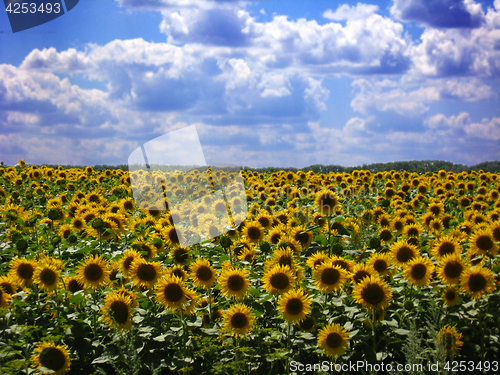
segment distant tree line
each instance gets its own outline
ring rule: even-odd
[[[485,172],[500,173],[500,161],[492,161],[484,162],[471,166],[444,161],[436,160],[426,160],[422,161],[402,161],[383,163],[364,164],[359,166],[347,167],[339,165],[327,165],[317,164],[302,168],[292,168],[294,167],[283,168],[273,167],[261,168],[241,167],[250,171],[264,172],[282,170],[295,172],[300,171],[306,172],[311,171],[315,173],[344,172],[350,173],[355,170],[369,170],[374,173],[393,170],[423,173],[434,172],[441,170],[450,171],[458,173],[464,171],[477,171],[482,170]],[[128,164],[112,165],[107,165],[97,165],[93,166],[94,170],[117,169],[128,170]],[[61,165],[63,169],[76,168],[85,168],[85,166]],[[60,165],[44,164],[44,166],[56,168]]]

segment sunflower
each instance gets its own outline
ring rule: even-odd
[[[318,251],[313,254],[309,256],[306,262],[306,264],[309,268],[314,269],[329,259],[329,255],[322,251]]]
[[[429,258],[425,258],[420,256],[414,258],[405,264],[404,269],[404,276],[411,284],[419,286],[428,285],[434,271],[434,266],[431,262]]]
[[[11,294],[4,291],[3,288],[0,288],[0,308],[4,308],[8,307],[9,302],[11,298]]]
[[[368,311],[372,311],[376,309],[385,309],[390,303],[390,299],[392,298],[392,294],[390,286],[378,276],[372,276],[364,278],[360,283],[355,285],[353,295],[356,302],[362,304]]]
[[[294,252],[287,246],[283,247],[278,247],[273,253],[272,257],[272,261],[277,264],[279,264],[283,266],[288,266],[293,269],[296,263],[294,256]]]
[[[496,242],[500,242],[500,220],[496,220],[491,223],[489,228],[490,230],[490,232],[493,238]]]
[[[297,241],[301,244],[302,248],[307,249],[311,243],[313,239],[313,232],[311,231],[306,231],[305,227],[300,225],[293,228],[291,232],[291,236]]]
[[[459,299],[458,291],[455,288],[451,287],[447,287],[444,291],[442,295],[443,300],[446,305],[451,307],[452,306],[456,305]]]
[[[143,240],[142,240],[137,239],[132,242],[131,247],[141,253],[142,257],[148,260],[156,257],[157,253],[156,247],[152,245],[147,243]]]
[[[102,318],[104,322],[111,326],[116,327],[120,329],[130,329],[131,325],[132,307],[132,301],[129,296],[117,291],[115,291],[106,295],[103,308],[101,310]]]
[[[10,266],[10,270],[9,274],[13,277],[14,281],[19,284],[28,286],[32,284],[33,280],[33,276],[35,271],[36,266],[36,262],[33,260],[29,260],[25,258],[16,258],[11,261]]]
[[[268,232],[267,239],[270,243],[275,245],[279,243],[280,239],[285,236],[288,229],[285,225],[280,224],[274,227]]]
[[[222,270],[220,276],[219,275],[220,290],[223,295],[229,298],[234,297],[232,298],[241,299],[246,294],[250,287],[250,284],[248,280],[249,271],[239,268],[229,267]]]
[[[393,238],[394,237],[391,229],[387,227],[383,227],[378,233],[378,235],[381,241],[383,241],[387,243],[391,241]]]
[[[460,255],[460,250],[461,252],[459,240],[455,236],[450,235],[440,237],[435,243],[433,247],[431,248],[431,252],[434,257],[438,260],[442,259],[445,255],[454,254]]]
[[[414,245],[410,244],[405,240],[399,240],[391,246],[390,250],[393,262],[396,266],[400,267],[405,265],[406,263],[420,255],[420,250]]]
[[[381,276],[387,275],[389,272],[389,268],[392,263],[392,259],[388,253],[373,253],[368,259],[366,263],[367,266],[372,268]]]
[[[438,344],[444,346],[447,355],[450,356],[457,354],[460,350],[463,344],[463,341],[461,341],[462,335],[461,333],[457,332],[456,328],[447,324],[446,326],[442,327],[438,335]]]
[[[268,291],[268,293],[274,294],[278,292],[283,293],[287,292],[291,288],[295,285],[295,278],[292,271],[289,266],[284,266],[277,264],[275,264],[264,273],[262,280],[264,289]]]
[[[318,211],[324,215],[330,215],[334,214],[339,206],[340,206],[338,196],[331,191],[324,189],[316,194],[315,200],[314,202]]]
[[[68,277],[63,277],[62,282],[66,290],[71,293],[75,293],[81,290],[84,290],[84,285],[80,282],[76,276],[66,276]]]
[[[129,274],[130,266],[135,259],[142,257],[142,256],[137,250],[133,249],[129,249],[124,252],[120,260],[119,261],[119,266],[120,270],[125,277],[129,277]]]
[[[190,277],[193,281],[195,285],[204,288],[208,288],[212,286],[216,280],[216,276],[215,271],[210,264],[209,259],[200,258],[193,262],[190,266]]]
[[[483,255],[489,251],[493,256],[496,256],[498,248],[493,237],[489,228],[482,228],[477,230],[471,235],[470,240],[471,249],[476,253]]]
[[[260,213],[255,219],[262,227],[266,229],[270,229],[272,226],[272,219],[267,214],[263,213]]]
[[[461,258],[458,254],[449,254],[440,259],[440,261],[437,272],[438,276],[442,281],[444,283],[448,285],[453,285],[459,283],[461,276],[465,269],[465,265]]]
[[[352,272],[355,262],[351,260],[349,260],[339,256],[334,255],[330,257],[330,260],[333,266],[338,266],[348,272]]]
[[[35,350],[36,355],[35,355],[30,359],[35,363],[35,367],[41,372],[42,372],[41,368],[45,368],[53,371],[52,375],[61,375],[66,373],[70,369],[71,361],[68,348],[66,345],[57,345],[51,341],[46,342],[40,342],[36,345]]]
[[[11,295],[15,293],[17,293],[16,292],[18,288],[17,284],[13,276],[9,274],[6,275],[2,276],[0,276],[0,290],[2,290],[6,293]]]
[[[343,354],[348,347],[350,338],[349,334],[343,327],[336,323],[332,323],[322,328],[318,334],[317,341],[317,345],[326,352],[327,355],[333,357],[337,357]]]
[[[246,223],[246,224],[243,230],[243,234],[246,238],[247,237],[250,242],[257,243],[261,241],[264,237],[264,227],[257,221],[251,221],[253,222]]]
[[[232,335],[237,337],[248,333],[252,331],[254,324],[255,317],[251,309],[247,305],[239,303],[239,304],[232,305],[230,309],[223,312],[223,330],[228,333]]]
[[[495,290],[495,281],[493,273],[490,269],[483,267],[479,266],[475,266],[464,271],[461,278],[461,290],[465,293],[469,295],[473,299],[478,299],[484,294],[489,293]]]
[[[360,282],[366,277],[370,276],[375,275],[374,268],[362,263],[359,263],[354,266],[351,276],[352,280],[353,280],[354,284],[358,284]]]
[[[139,258],[137,258],[131,263],[129,273],[135,285],[149,289],[153,289],[154,286],[157,281],[162,275],[162,267],[160,262],[149,262],[140,256]]]
[[[77,273],[78,281],[83,284],[85,288],[92,288],[94,289],[105,284],[109,278],[109,272],[106,261],[100,256],[91,255],[82,263],[78,267],[76,271]]]
[[[171,249],[171,255],[174,261],[177,265],[183,265],[187,264],[187,263],[190,258],[189,248],[178,247]]]
[[[169,275],[160,279],[156,286],[156,297],[158,302],[163,303],[166,308],[169,307],[173,310],[176,310],[182,308],[182,306],[188,302],[188,290],[185,286],[181,279],[173,275]]]
[[[53,265],[49,263],[42,262],[38,264],[36,268],[33,276],[33,280],[38,286],[38,287],[47,291],[51,291],[57,288],[58,283],[60,275],[60,270]]]
[[[339,290],[344,284],[347,280],[348,276],[348,272],[344,269],[337,265],[333,265],[331,261],[329,261],[322,264],[315,269],[313,271],[312,275],[315,282],[316,287],[321,291],[325,293]]]
[[[403,231],[403,235],[406,237],[416,237],[418,238],[423,232],[421,226],[417,223],[412,223],[414,224],[409,224],[406,226],[405,227]]]
[[[180,246],[180,243],[184,241],[184,237],[181,229],[180,228],[176,228],[173,226],[167,226],[162,230],[161,234],[164,239],[169,246],[175,247]]]
[[[291,290],[282,295],[278,301],[278,311],[283,314],[283,316],[287,321],[294,322],[298,322],[305,318],[309,314],[311,310],[312,301],[307,294],[302,288],[298,288],[300,289]]]

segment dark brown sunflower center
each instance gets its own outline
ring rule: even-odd
[[[92,282],[99,281],[103,276],[104,272],[102,268],[99,264],[91,263],[86,266],[84,270],[84,275],[86,279]]]
[[[196,274],[197,278],[203,281],[209,281],[212,277],[212,272],[210,268],[206,266],[200,266],[197,271]]]
[[[40,363],[45,367],[53,371],[57,371],[63,368],[66,360],[64,354],[59,349],[55,348],[47,348],[41,353],[40,358]]]
[[[353,277],[353,280],[356,282],[354,283],[359,283],[362,279],[370,275],[369,273],[363,270],[361,270],[357,272],[356,273]]]
[[[17,269],[17,273],[19,277],[25,280],[27,280],[31,279],[33,275],[34,269],[32,265],[27,263],[22,263],[24,264],[19,265]]]
[[[481,250],[485,251],[490,250],[493,246],[494,245],[492,240],[489,236],[483,235],[484,236],[479,236],[476,241],[476,246]]]
[[[412,227],[408,229],[408,236],[418,236],[419,234],[419,232],[417,228]]]
[[[73,279],[69,281],[67,287],[70,292],[75,293],[78,291],[83,289],[83,286],[75,279]]]
[[[146,253],[145,258],[146,256],[146,259],[150,258],[152,254],[152,250],[149,245],[143,244],[141,246],[141,250]]]
[[[399,231],[401,231],[404,227],[403,223],[400,221],[396,221],[394,224],[394,228]]]
[[[382,230],[379,236],[381,240],[386,241],[388,241],[392,239],[392,234],[390,230],[386,229]]]
[[[304,319],[299,323],[301,328],[304,330],[310,330],[314,327],[314,323],[315,323],[313,318],[312,317],[308,317]]]
[[[441,211],[440,207],[438,206],[434,206],[430,208],[430,210],[434,215],[435,216],[439,215]]]
[[[493,229],[492,234],[494,238],[496,241],[500,241],[500,227],[497,227]]]
[[[385,295],[384,291],[380,285],[376,284],[368,284],[368,285],[364,287],[361,293],[363,300],[372,305],[378,305],[378,304],[383,302],[384,300]]]
[[[179,243],[179,239],[177,233],[175,229],[171,229],[168,234],[168,237],[171,243],[172,242],[173,244],[177,244]]]
[[[439,247],[438,252],[440,256],[445,256],[443,255],[451,254],[455,252],[455,246],[453,243],[449,242],[443,242]]]
[[[287,255],[284,255],[279,258],[278,263],[282,266],[291,266],[292,264],[292,259],[291,257]]]
[[[211,225],[209,228],[209,232],[210,236],[215,238],[221,234],[220,230],[214,225]]]
[[[279,290],[281,290],[285,289],[289,286],[290,282],[288,277],[286,274],[282,273],[278,273],[273,275],[272,275],[270,279],[270,284],[275,288]]]
[[[177,302],[181,300],[184,295],[183,291],[180,285],[178,284],[172,283],[167,285],[164,289],[164,295],[165,299],[171,302]]]
[[[269,227],[270,223],[270,220],[269,219],[265,217],[262,217],[258,219],[259,223],[265,228]]]
[[[487,281],[485,277],[481,274],[474,274],[470,276],[468,283],[469,288],[472,292],[476,292],[484,290],[487,284]]]
[[[175,276],[182,279],[184,278],[184,272],[180,269],[177,268],[173,270],[172,273]]]
[[[145,281],[150,281],[154,280],[157,275],[157,274],[156,270],[154,266],[150,264],[142,264],[138,267],[137,272],[137,276],[140,280]]]
[[[411,274],[412,278],[416,280],[420,280],[424,278],[425,277],[427,273],[427,269],[426,265],[422,264],[415,264],[411,269]]]
[[[336,260],[331,263],[335,266],[338,266],[343,269],[347,271],[349,271],[349,266],[345,261],[341,260]]]
[[[183,249],[177,249],[174,254],[174,258],[177,263],[183,263],[187,261],[189,257],[189,255],[187,251]]]
[[[457,295],[455,291],[454,290],[450,290],[445,293],[445,299],[448,301],[453,301],[456,297]]]
[[[325,268],[321,274],[321,282],[324,284],[329,285],[333,285],[339,282],[341,276],[340,271],[334,268]]]
[[[303,310],[303,302],[298,298],[292,298],[287,301],[286,306],[286,312],[292,315],[296,315],[301,313]]]
[[[260,239],[262,233],[260,229],[256,227],[251,227],[249,228],[248,229],[248,237],[252,240],[256,240]]]
[[[295,239],[303,245],[307,244],[309,241],[309,235],[306,231],[306,233],[298,232],[294,237]]]
[[[454,279],[459,278],[463,270],[463,267],[461,263],[456,261],[452,261],[447,263],[444,268],[444,272],[447,277]]]
[[[319,200],[319,203],[322,208],[326,208],[330,209],[335,207],[337,204],[337,199],[335,199],[335,197],[330,194],[325,194],[321,196]]]
[[[77,229],[81,229],[83,226],[83,222],[80,220],[75,220],[73,223],[74,227]]]
[[[124,269],[129,270],[131,264],[134,259],[134,257],[132,256],[127,257],[124,261],[123,264]]]
[[[396,257],[399,262],[404,263],[405,263],[412,259],[414,256],[415,255],[413,250],[409,247],[403,246],[397,252],[397,253]]]
[[[227,208],[225,203],[221,202],[218,202],[215,206],[214,208],[216,212],[224,213],[227,212]]]
[[[124,209],[127,210],[133,210],[133,203],[129,201],[125,201],[123,204]]]
[[[8,282],[3,282],[5,283],[0,283],[0,291],[2,291],[2,289],[7,293],[13,295],[15,291],[13,286],[12,284]]]
[[[54,284],[57,280],[57,276],[55,272],[53,270],[49,269],[44,269],[40,274],[40,279],[42,283],[49,286]]]
[[[127,322],[129,314],[129,308],[127,304],[125,302],[121,301],[114,301],[110,307],[111,312],[112,310],[112,315],[115,321],[119,324],[124,324]]]
[[[231,318],[230,323],[231,321],[231,326],[237,329],[241,329],[245,327],[248,323],[248,319],[246,315],[244,313],[240,312],[236,312]]]
[[[382,259],[377,259],[373,264],[374,269],[378,272],[381,273],[387,270],[388,266],[387,262],[386,261]]]
[[[335,348],[339,347],[342,343],[342,338],[339,333],[331,333],[327,336],[326,341],[327,345],[331,348]]]
[[[242,276],[238,275],[232,275],[228,277],[227,285],[229,289],[233,291],[237,291],[241,290],[244,286],[244,280]]]

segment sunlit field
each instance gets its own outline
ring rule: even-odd
[[[395,171],[374,173],[364,170],[342,173],[270,171],[263,173],[243,170],[247,202],[227,192],[227,198],[236,209],[228,222],[221,223],[225,201],[201,204],[214,185],[199,171],[162,173],[168,203],[191,193],[200,200],[186,200],[177,211],[165,211],[146,206],[132,196],[129,172],[118,169],[95,170],[91,167],[70,169],[29,166],[20,161],[17,167],[0,168],[0,374],[10,374],[278,374],[311,372],[320,373],[347,373],[342,364],[364,363],[357,373],[498,373],[500,364],[500,256],[500,175],[481,171],[454,173],[442,170],[424,174]],[[201,242],[183,249],[179,236],[200,238]],[[187,225],[174,227],[175,216],[184,218]],[[216,171],[218,181],[223,181],[225,171]]]

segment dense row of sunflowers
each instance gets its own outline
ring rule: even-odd
[[[109,373],[162,373],[198,371],[204,373],[283,373],[289,370],[291,360],[313,363],[329,358],[337,363],[356,360],[410,363],[458,358],[486,361],[498,357],[500,317],[499,313],[500,175],[480,172],[418,174],[394,171],[377,173],[368,171],[322,174],[283,171],[263,173],[243,171],[247,202],[231,196],[233,207],[248,208],[247,217],[232,216],[223,235],[215,231],[227,206],[220,200],[184,204],[181,211],[166,211],[144,206],[133,200],[128,172],[117,170],[69,169],[26,166],[22,160],[17,167],[0,168],[0,307],[0,365],[3,373]],[[167,178],[168,201],[190,193],[202,198],[210,193],[210,187],[200,187],[198,170],[187,173],[169,172]],[[185,248],[180,245],[179,235],[200,235],[201,243]],[[175,215],[186,217],[190,226],[174,228]],[[225,184],[225,171],[216,171],[218,180]]]

